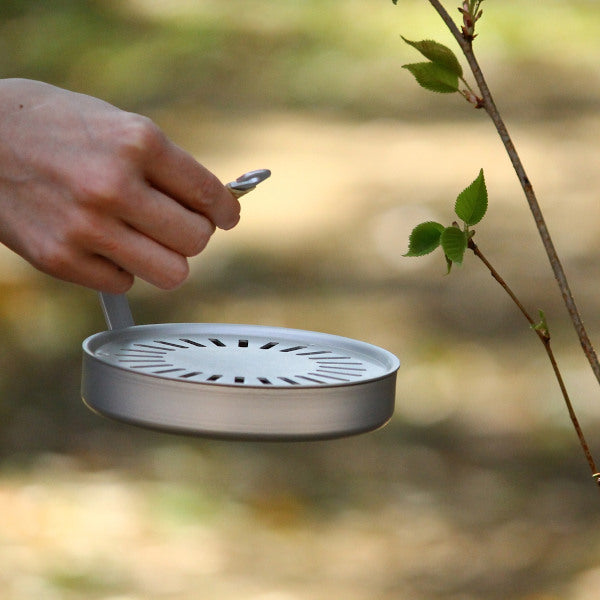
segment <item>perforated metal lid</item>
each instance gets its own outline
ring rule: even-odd
[[[396,372],[400,363],[394,355],[375,346],[347,338],[320,333],[290,329],[247,325],[191,323],[135,326],[94,335],[83,342],[84,358],[83,398],[90,407],[103,414],[149,427],[221,437],[273,439],[303,439],[333,437],[374,429],[384,424],[393,414]]]
[[[162,378],[221,385],[271,387],[344,385],[386,376],[395,363],[389,356],[372,346],[345,338],[311,332],[244,325],[217,324],[163,325],[141,326],[120,331],[118,336],[108,335],[104,341],[99,338],[84,346],[92,351],[95,357],[113,366]]]

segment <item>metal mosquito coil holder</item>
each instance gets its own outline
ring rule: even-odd
[[[207,323],[175,323],[135,325],[125,296],[101,293],[100,300],[109,330],[90,336],[83,343],[82,399],[92,410],[111,418],[144,427],[182,434],[231,439],[298,440],[335,438],[373,430],[385,424],[393,414],[398,359],[388,351],[367,343],[329,334],[276,327]],[[227,185],[234,195],[242,196],[271,174],[267,169],[248,173]]]

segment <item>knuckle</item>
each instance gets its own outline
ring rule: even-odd
[[[200,182],[198,190],[201,203],[205,206],[209,206],[215,203],[220,195],[222,185],[216,176],[211,173],[207,173]]]
[[[135,199],[132,193],[137,176],[138,166],[146,155],[159,153],[164,144],[164,134],[149,118],[132,113],[123,113],[120,124],[113,133],[113,141],[117,139],[110,152],[98,153],[85,163],[85,167],[74,175],[73,187],[76,200],[109,209],[118,209]]]
[[[197,229],[194,234],[186,243],[187,249],[186,247],[185,255],[191,257],[200,254],[206,247],[215,229],[214,225],[209,221],[203,219],[202,224]]]
[[[134,113],[125,113],[124,123],[122,125],[122,152],[126,155],[142,155],[162,147],[165,137],[160,129],[150,118]]]
[[[63,279],[65,275],[71,268],[71,254],[63,243],[56,239],[51,239],[37,244],[31,251],[30,258],[30,262],[39,270],[46,273]]]
[[[130,195],[127,192],[129,184],[129,177],[126,171],[118,161],[112,161],[104,164],[101,168],[96,169],[92,174],[82,177],[77,186],[76,197],[86,205],[90,205],[109,210],[121,205],[124,199]]]
[[[73,211],[69,219],[64,225],[63,237],[69,243],[77,247],[88,248],[101,254],[111,253],[118,247],[119,242],[106,226],[105,220],[92,212],[88,211]]]
[[[82,232],[83,239],[83,243],[101,255],[110,257],[114,257],[118,256],[123,243],[111,232],[105,229],[98,229],[88,228],[86,231]]]

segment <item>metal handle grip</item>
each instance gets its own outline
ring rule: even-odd
[[[124,294],[112,294],[99,292],[99,297],[105,320],[109,330],[114,330],[121,329],[135,325],[127,298]]]

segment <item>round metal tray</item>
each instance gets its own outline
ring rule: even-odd
[[[376,429],[388,421],[394,410],[395,384],[399,360],[392,354],[371,344],[333,335],[292,329],[251,325],[183,323],[131,326],[95,334],[84,341],[82,396],[88,406],[103,415],[146,427],[194,435],[242,439],[317,439],[344,436]]]

